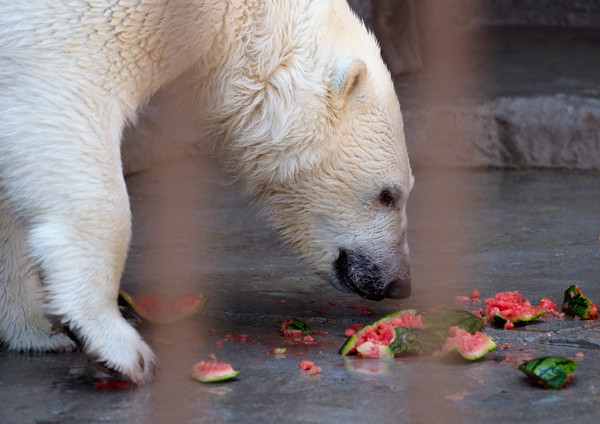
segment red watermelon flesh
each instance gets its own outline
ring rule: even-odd
[[[471,334],[464,330],[456,326],[449,328],[450,336],[442,346],[442,353],[445,354],[454,351],[458,352],[463,358],[471,360],[479,359],[489,352],[497,348],[496,343],[484,333],[477,331],[473,334]]]
[[[191,372],[192,377],[197,380],[205,383],[223,381],[233,378],[240,374],[240,372],[234,370],[230,364],[222,362],[204,361],[200,361],[192,367]]]
[[[546,315],[554,315],[560,317],[564,317],[565,314],[558,311],[557,305],[550,299],[546,297],[543,297],[540,301],[538,305],[538,307],[540,307],[544,309]]]
[[[399,316],[395,316],[388,320],[384,319],[376,323],[376,325],[364,327],[361,331],[355,333],[357,340],[357,346],[367,342],[371,342],[376,345],[389,345],[395,336],[394,326],[395,327],[423,328],[425,325],[421,316],[413,312],[407,312]]]
[[[490,298],[485,301],[484,315],[491,321],[503,324],[507,322],[515,323],[525,321],[529,321],[545,314],[544,306],[534,307],[527,299],[516,291],[508,292],[499,292],[494,298]]]
[[[184,294],[172,300],[165,299],[157,296],[141,294],[138,298],[135,298],[125,291],[120,289],[119,294],[133,309],[140,317],[154,323],[167,324],[189,317],[196,314],[205,306],[207,299],[200,294]]]

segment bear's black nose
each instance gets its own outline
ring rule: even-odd
[[[394,298],[405,298],[410,296],[411,290],[411,283],[409,274],[407,273],[400,278],[393,280],[384,277],[386,273],[366,254],[345,249],[341,249],[338,257],[333,265],[334,273],[335,277],[342,286],[370,300],[379,301],[387,297]],[[402,268],[408,269],[408,265]]]

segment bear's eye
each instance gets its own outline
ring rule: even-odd
[[[400,198],[400,194],[399,190],[391,188],[384,188],[379,194],[378,199],[379,203],[387,207],[395,207],[398,202]]]

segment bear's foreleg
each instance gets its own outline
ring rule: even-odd
[[[156,368],[156,357],[137,332],[120,314],[117,303],[118,291],[130,239],[131,221],[128,197],[120,163],[119,138],[124,118],[116,111],[111,112],[107,101],[98,111],[105,116],[96,116],[84,106],[70,103],[68,107],[43,110],[44,114],[35,114],[36,105],[30,105],[29,116],[36,117],[32,123],[23,122],[23,113],[19,117],[19,125],[6,124],[18,142],[3,141],[0,145],[0,161],[6,198],[25,229],[29,256],[39,269],[45,295],[46,311],[49,315],[58,317],[63,325],[68,326],[81,342],[86,353],[105,368],[116,371],[136,383],[148,382]]]

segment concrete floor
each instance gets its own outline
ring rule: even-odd
[[[20,354],[0,348],[0,423],[69,423],[73,422],[326,423],[371,421],[424,423],[451,422],[562,422],[575,416],[582,420],[595,418],[600,411],[600,323],[568,318],[562,320],[542,318],[530,325],[507,331],[488,327],[485,331],[500,343],[514,346],[496,351],[474,363],[453,363],[432,358],[406,358],[387,361],[342,358],[337,352],[344,340],[344,328],[353,322],[365,323],[402,307],[427,308],[441,304],[454,305],[453,298],[478,287],[483,299],[503,290],[518,290],[535,303],[544,295],[559,302],[568,284],[577,283],[590,298],[600,300],[598,273],[600,267],[599,174],[537,171],[474,171],[448,174],[415,169],[417,183],[411,197],[409,211],[414,295],[406,300],[367,301],[339,292],[299,265],[293,253],[280,244],[266,223],[226,181],[218,167],[203,159],[191,158],[128,178],[134,214],[134,240],[122,285],[133,293],[176,294],[200,289],[210,300],[198,316],[170,326],[141,325],[140,330],[161,359],[162,370],[154,384],[123,391],[98,391],[93,383],[103,376],[78,352],[67,354]],[[530,383],[516,368],[524,357],[551,354],[574,358],[577,351],[585,354],[570,386],[560,391],[546,391]],[[328,333],[315,335],[315,345],[287,345],[287,353],[281,357],[266,354],[269,349],[286,345],[277,331],[281,322],[293,315]],[[189,378],[189,367],[212,353],[242,372],[235,381],[205,385]],[[430,214],[432,189],[451,198],[454,189],[447,184],[458,179],[469,187],[461,219],[446,213]],[[432,243],[426,233],[452,227],[455,240],[441,244]],[[323,368],[320,375],[309,376],[297,366],[304,358]],[[347,305],[362,303],[375,314],[366,317]],[[227,333],[247,333],[248,341],[224,340]],[[432,269],[440,269],[442,277],[431,281]],[[444,251],[460,252],[459,256],[444,256]],[[160,342],[161,336],[174,344],[168,346]],[[457,269],[444,277],[444,269]]]
[[[360,422],[461,423],[515,421],[531,423],[595,419],[600,411],[600,323],[546,318],[510,331],[487,327],[485,331],[500,344],[512,344],[511,348],[496,351],[475,363],[451,363],[432,358],[407,358],[385,361],[343,358],[337,353],[344,340],[344,328],[353,323],[365,323],[402,307],[425,309],[443,304],[454,307],[454,295],[465,295],[477,287],[484,299],[504,290],[518,290],[535,303],[544,295],[559,303],[567,286],[576,282],[591,299],[600,301],[600,211],[600,174],[562,171],[493,171],[435,172],[421,167],[414,169],[417,181],[409,203],[409,234],[412,256],[413,294],[408,300],[373,302],[340,292],[311,274],[233,187],[213,160],[191,158],[128,177],[134,220],[133,241],[122,286],[134,294],[151,293],[169,296],[200,290],[210,301],[196,317],[168,326],[141,325],[140,330],[161,360],[161,373],[153,384],[124,391],[97,391],[93,383],[102,376],[80,352],[65,354],[13,354],[0,346],[0,423],[188,422],[209,423],[319,423]],[[588,66],[569,66],[575,61],[548,51],[543,59],[554,58],[552,65],[540,60],[538,45],[534,43],[523,50],[499,47],[503,56],[487,65],[505,64],[497,73],[489,73],[488,95],[502,99],[536,95],[573,94],[570,100],[597,98],[597,75]],[[546,391],[530,383],[516,368],[522,358],[551,354],[574,358],[579,351],[585,354],[571,384],[561,391]],[[315,345],[288,345],[285,357],[275,357],[264,352],[285,344],[278,332],[280,323],[293,315],[328,333],[315,335]],[[190,366],[212,354],[243,372],[235,381],[204,386],[189,377]],[[311,377],[297,367],[304,358],[323,368],[321,374]],[[588,37],[577,57],[596,57]],[[400,85],[400,94],[410,112],[412,91]],[[362,303],[375,314],[366,317],[348,305]],[[227,333],[248,334],[248,341],[225,340]],[[589,134],[597,134],[597,121],[589,118]],[[567,43],[559,44],[561,51],[578,52]],[[411,151],[419,158],[419,146],[413,144]],[[554,77],[543,79],[546,69]],[[421,127],[417,120],[406,126]]]

